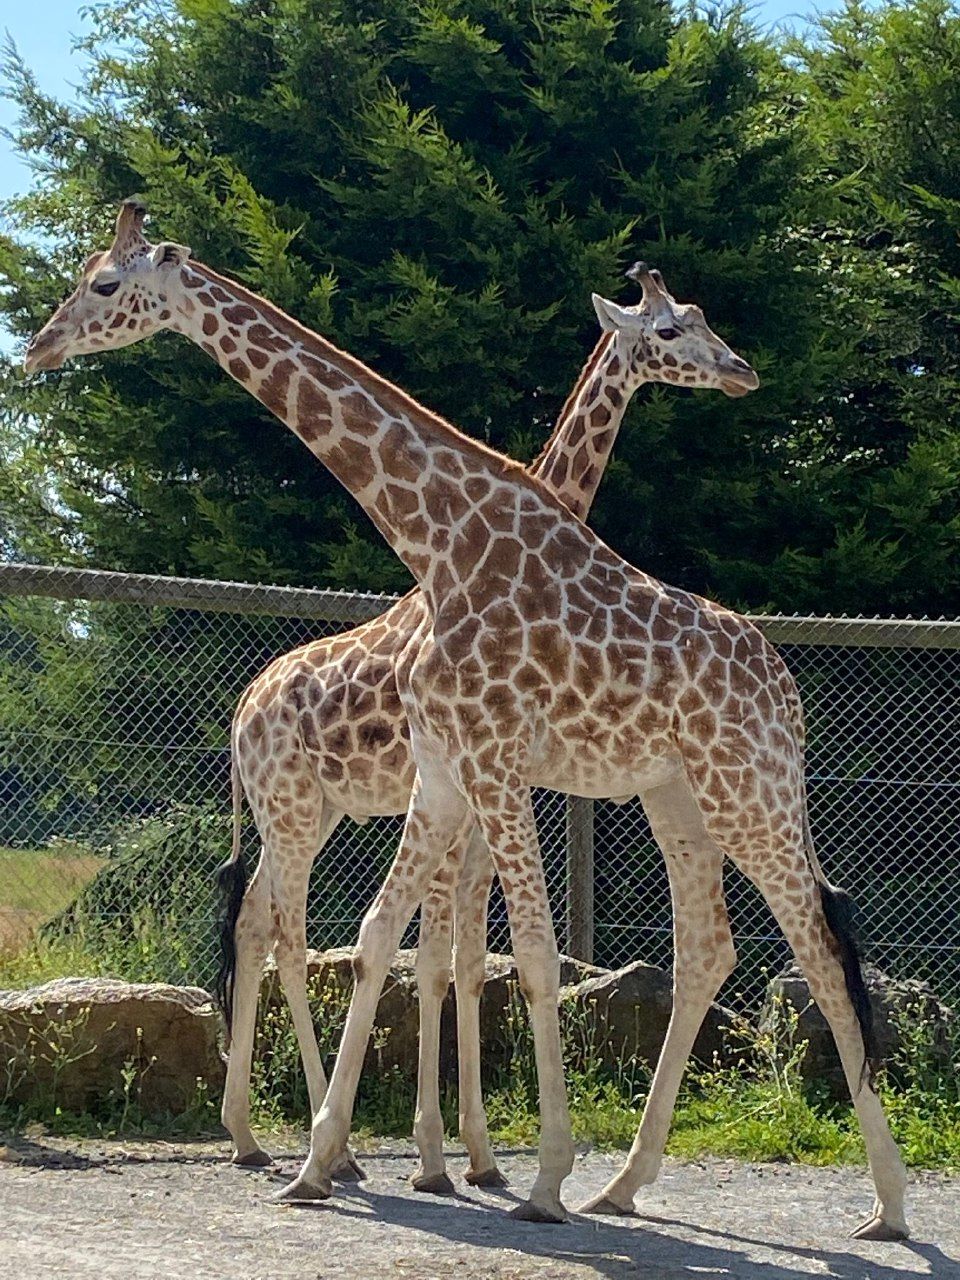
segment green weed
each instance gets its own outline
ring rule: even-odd
[[[803,1080],[801,1065],[805,1044],[797,1034],[797,1014],[782,1005],[762,1033],[745,1023],[732,1031],[726,1064],[690,1065],[678,1099],[667,1151],[684,1159],[710,1155],[756,1160],[785,1160],[817,1165],[863,1161],[863,1146],[851,1105],[834,1102],[824,1089]],[[901,1028],[902,1049],[877,1085],[907,1164],[927,1167],[960,1168],[960,1035],[955,1021],[945,1027],[914,1011]],[[631,1144],[650,1088],[650,1066],[632,1059],[603,1061],[600,1023],[592,1009],[564,1003],[561,1022],[573,1132],[578,1142],[619,1150]],[[176,961],[176,943],[159,939],[156,924],[147,913],[133,921],[126,941],[115,939],[104,952],[84,950],[82,935],[37,942],[26,956],[6,958],[0,973],[0,984],[24,985],[63,973],[107,973],[136,980],[154,976],[154,966]],[[288,1009],[276,986],[261,1005],[252,1075],[254,1124],[273,1133],[308,1126],[310,1109],[297,1041]],[[538,1139],[537,1087],[532,1038],[523,999],[513,990],[503,1022],[503,1041],[490,1056],[503,1066],[488,1069],[485,1084],[488,1119],[494,1140],[510,1145],[533,1146]],[[68,1116],[61,1113],[55,1090],[37,1098],[26,1112],[0,1103],[0,1122],[40,1119],[65,1132],[209,1133],[217,1128],[217,1101],[201,1089],[189,1112],[166,1124],[144,1118],[138,1103],[139,1087],[151,1064],[136,1060],[123,1074],[124,1087],[93,1116]],[[386,1067],[383,1055],[391,1031],[380,1029],[374,1042],[374,1069],[363,1072],[355,1116],[355,1131],[363,1138],[410,1135],[417,1086],[414,1073]],[[332,976],[312,978],[308,990],[323,1061],[329,1076],[351,994]],[[30,1060],[3,1053],[0,1098],[9,1097]],[[456,1136],[457,1091],[448,1084],[440,1093],[447,1133]],[[59,1055],[68,1064],[76,1029],[61,1028],[59,1041],[31,1051]]]

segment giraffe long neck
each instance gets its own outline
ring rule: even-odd
[[[509,505],[519,510],[522,496],[525,511],[552,506],[549,496],[529,480],[522,467],[456,430],[357,361],[242,286],[192,260],[182,268],[177,296],[171,299],[174,329],[195,342],[289,427],[354,496],[427,593],[431,595],[436,574],[449,577],[444,561],[461,556],[466,573],[471,554],[475,559],[491,534],[485,504],[494,489],[515,491]]]
[[[629,367],[626,358],[617,353],[614,333],[606,333],[601,336],[560,413],[554,431],[530,469],[582,522],[587,518],[615,442],[623,417],[632,394],[646,379],[640,366]]]

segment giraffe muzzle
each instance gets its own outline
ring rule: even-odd
[[[58,330],[42,330],[29,342],[24,359],[24,370],[27,375],[39,371],[54,370],[61,367],[65,358],[65,349],[62,338],[62,333]]]
[[[723,362],[720,368],[720,383],[722,391],[731,398],[739,398],[758,388],[760,384],[760,380],[756,372],[747,362],[736,356],[731,356]]]

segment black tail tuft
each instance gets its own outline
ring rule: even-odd
[[[819,887],[826,922],[838,945],[847,990],[860,1028],[864,1046],[865,1058],[861,1081],[872,1085],[880,1063],[879,1047],[874,1026],[872,1008],[868,991],[864,979],[857,941],[855,904],[849,895],[821,881]]]
[[[217,870],[217,883],[223,898],[222,910],[217,923],[221,957],[221,961],[215,984],[216,997],[225,1019],[228,1035],[232,1030],[233,997],[236,968],[236,953],[235,930],[247,886],[247,873],[243,855],[239,854],[232,857]]]

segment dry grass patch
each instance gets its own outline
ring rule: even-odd
[[[94,877],[103,864],[103,859],[78,846],[66,843],[45,849],[18,849],[0,846],[0,951],[12,951],[27,944],[40,926],[67,906]]]

